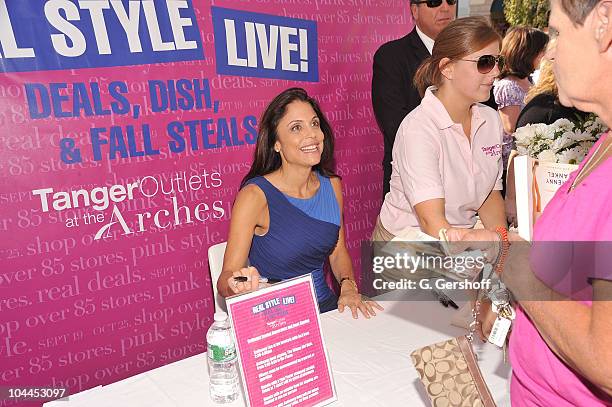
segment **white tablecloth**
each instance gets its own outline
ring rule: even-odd
[[[333,405],[350,407],[363,406],[371,407],[382,406],[430,406],[429,401],[410,359],[410,351],[466,332],[449,324],[455,310],[433,301],[397,301],[397,293],[389,293],[379,299],[394,299],[380,302],[386,309],[370,320],[352,318],[350,312],[339,313],[335,311],[324,314],[321,319],[323,332],[330,358],[338,399]],[[206,352],[106,386],[102,386],[71,396],[68,401],[46,403],[45,407],[192,407],[216,406],[209,397],[208,375],[206,365]],[[509,406],[509,365],[504,365],[502,351],[490,344],[476,345],[481,370],[499,407]],[[229,406],[245,406],[241,398]]]

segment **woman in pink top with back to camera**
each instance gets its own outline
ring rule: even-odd
[[[609,132],[602,136],[579,167],[559,189],[535,225],[533,246],[521,242],[512,244],[501,277],[518,301],[517,314],[510,340],[510,359],[512,366],[511,398],[513,407],[571,407],[612,406],[612,137]],[[565,105],[598,114],[608,126],[612,124],[612,0],[551,0],[550,35],[557,40],[552,54],[560,101]],[[468,234],[463,240],[478,240]]]

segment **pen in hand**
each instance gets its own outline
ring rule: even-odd
[[[280,279],[276,279],[261,277],[258,282],[263,283],[273,284],[283,281]],[[237,277],[233,277],[234,281],[239,282],[245,282],[249,281],[249,277],[245,276],[235,276]]]

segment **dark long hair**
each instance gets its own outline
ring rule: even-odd
[[[325,177],[335,177],[334,166],[334,140],[332,128],[316,100],[309,96],[303,88],[289,88],[276,96],[266,108],[260,120],[253,162],[250,170],[241,182],[241,189],[250,179],[271,173],[281,167],[282,163],[280,154],[274,150],[274,145],[278,138],[277,129],[279,123],[286,113],[287,107],[290,103],[297,101],[308,102],[318,117],[321,130],[324,136],[324,145],[320,162],[312,168],[318,171]]]

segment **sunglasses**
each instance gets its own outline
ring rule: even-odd
[[[442,4],[443,0],[414,0],[410,2],[413,4],[426,4],[428,8],[434,8],[438,7]],[[457,0],[446,0],[446,3],[450,6],[457,4]]]
[[[484,55],[475,60],[465,59],[461,59],[462,61],[477,62],[477,68],[478,72],[482,74],[486,74],[492,71],[497,63],[499,70],[503,70],[505,60],[502,55],[495,56],[491,55]]]

